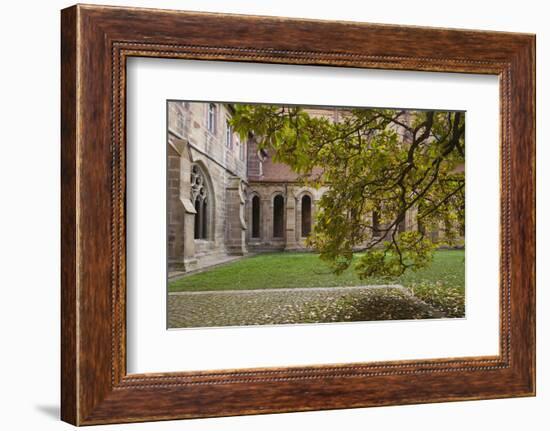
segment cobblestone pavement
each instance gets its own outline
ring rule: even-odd
[[[184,292],[170,293],[168,297],[168,327],[175,328],[291,324],[365,321],[380,320],[400,320],[434,318],[442,318],[443,314],[411,294],[408,290],[398,285],[380,286],[338,287],[326,288],[308,288],[203,292]]]

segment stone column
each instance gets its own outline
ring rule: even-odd
[[[301,247],[302,245],[302,200],[301,202],[302,197],[299,198],[301,199],[295,199],[296,204],[295,202],[296,207],[295,212],[295,237],[297,242]]]
[[[316,216],[317,212],[318,202],[319,199],[316,198],[316,194],[312,196],[311,209],[311,234],[313,234],[315,230]],[[311,247],[305,247],[309,250],[311,250]],[[304,242],[304,246],[306,245]]]
[[[168,245],[167,249],[168,253],[168,271],[181,271],[185,269],[184,262],[184,208],[179,198],[180,186],[180,155],[173,146],[168,146],[167,189],[168,210],[167,227],[167,231],[168,235],[167,239]]]
[[[184,215],[183,233],[184,247],[184,256],[185,270],[188,271],[194,269],[197,263],[195,255],[194,229],[196,212],[193,202],[191,202],[191,173],[192,165],[188,150],[182,152],[180,160],[180,200],[182,203],[185,210]]]
[[[287,192],[286,205],[286,233],[285,238],[286,242],[285,247],[285,251],[295,250],[299,248],[299,245],[297,241],[296,230],[296,197],[294,196],[293,189],[289,188]]]
[[[416,206],[413,206],[413,207],[406,211],[405,218],[405,230],[408,231],[417,231],[418,229],[417,216],[418,210]]]
[[[228,254],[233,255],[243,255],[247,253],[246,242],[246,231],[247,227],[245,221],[245,206],[244,185],[239,177],[230,177],[226,189],[226,236],[225,243]]]
[[[268,245],[272,236],[272,231],[273,209],[271,201],[269,197],[261,197],[261,209],[260,218],[261,222],[260,229],[260,235],[262,244]]]

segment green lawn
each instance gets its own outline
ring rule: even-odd
[[[440,250],[435,253],[434,260],[429,268],[416,272],[408,271],[398,278],[371,278],[364,280],[359,280],[352,267],[339,276],[333,274],[315,253],[278,253],[262,254],[250,257],[200,273],[189,275],[169,283],[169,291],[199,291],[265,289],[312,287],[352,286],[374,284],[400,284],[411,289],[415,295],[453,317],[462,317],[464,313],[464,250]]]

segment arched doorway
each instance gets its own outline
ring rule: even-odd
[[[301,236],[306,237],[311,234],[312,222],[312,206],[311,197],[308,195],[303,195],[301,202]]]
[[[252,201],[252,232],[251,234],[252,238],[260,238],[260,198],[257,196],[253,196]]]
[[[283,196],[279,194],[275,196],[273,203],[273,238],[282,238],[284,230],[284,200]]]

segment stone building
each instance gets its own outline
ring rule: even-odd
[[[253,137],[243,142],[228,124],[233,112],[231,104],[170,101],[168,105],[167,188],[168,214],[167,220],[168,268],[170,273],[195,270],[250,253],[269,251],[305,250],[307,237],[312,231],[318,201],[326,189],[321,187],[317,189],[304,186],[287,165],[276,163],[263,151],[259,151]],[[308,109],[309,115],[319,115],[338,121],[339,112],[336,108]],[[414,229],[414,214],[407,214],[403,229]]]

